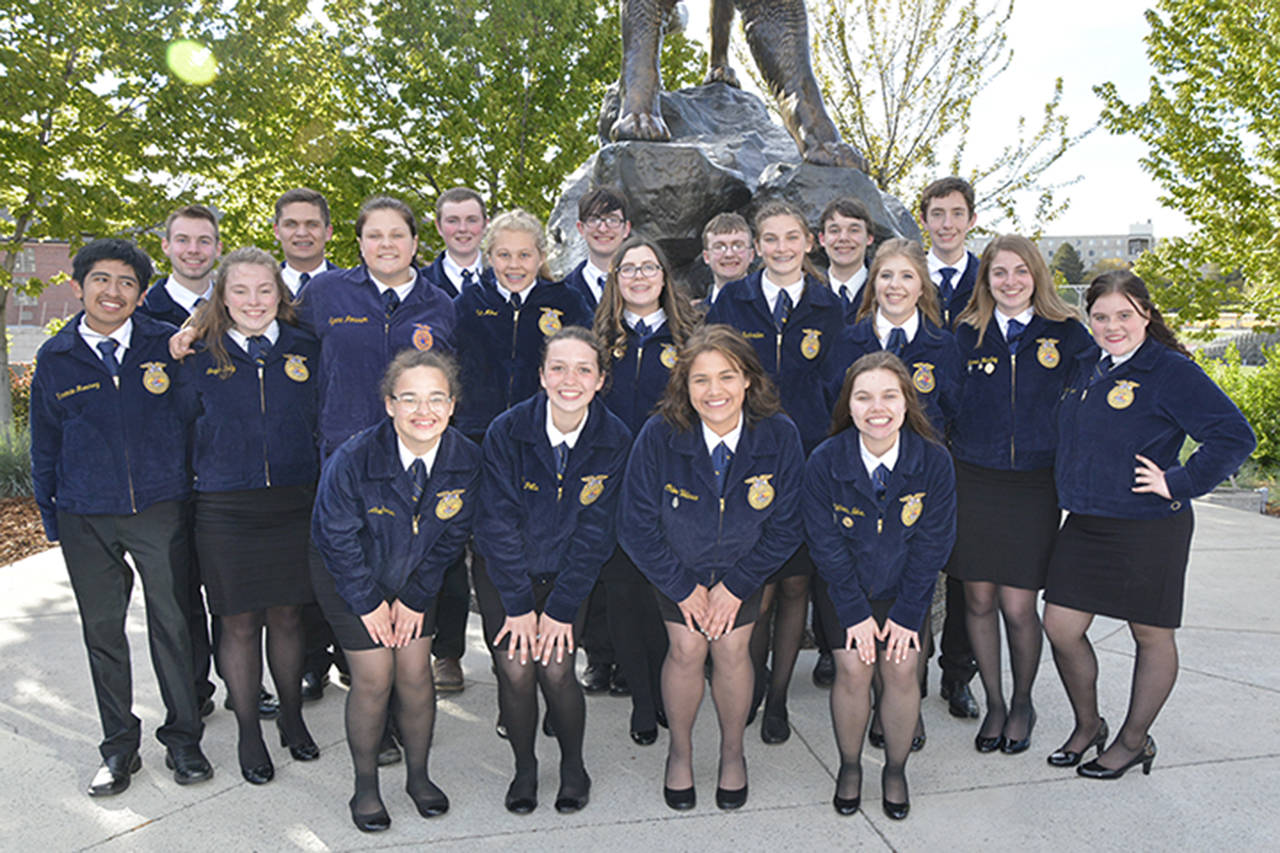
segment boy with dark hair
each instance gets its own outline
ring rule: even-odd
[[[707,292],[703,302],[709,308],[727,283],[746,277],[749,272],[755,256],[750,227],[745,218],[736,213],[727,212],[718,214],[708,221],[702,232],[703,260],[712,272],[713,281]]]
[[[464,288],[479,283],[482,270],[480,243],[488,221],[484,200],[478,192],[468,187],[454,187],[444,191],[437,199],[435,206],[435,227],[445,246],[425,273],[429,280],[452,298],[456,298]]]
[[[282,265],[282,276],[292,295],[296,297],[301,289],[316,275],[338,267],[325,258],[327,242],[332,238],[333,231],[328,203],[323,193],[307,188],[294,188],[283,193],[276,202],[272,231],[280,245],[285,259]]]
[[[940,179],[929,185],[922,194],[919,209],[922,224],[930,236],[929,267],[932,280],[938,288],[944,329],[954,330],[955,319],[969,302],[977,276],[978,258],[966,249],[967,235],[976,223],[975,198],[972,186],[965,180],[953,176]]]
[[[583,296],[593,313],[598,305],[614,253],[630,233],[633,224],[629,221],[627,200],[619,191],[608,187],[599,187],[585,194],[579,201],[577,229],[587,243],[588,255],[563,281]]]
[[[199,745],[203,730],[194,683],[191,652],[183,606],[189,581],[187,529],[184,518],[191,477],[186,464],[187,433],[171,386],[173,365],[167,346],[173,326],[135,313],[152,273],[151,262],[135,244],[123,240],[101,239],[82,247],[73,260],[73,289],[84,309],[39,350],[31,397],[30,424],[33,488],[48,540],[60,543],[79,611],[103,734],[100,750],[104,762],[88,788],[90,796],[110,796],[124,791],[140,767],[141,721],[132,714],[132,681],[125,624],[135,569],[143,583],[150,653],[167,714],[156,734],[167,750],[166,762],[180,785],[208,780],[213,772]]]
[[[827,273],[828,284],[844,303],[847,317],[851,322],[861,296],[861,289],[867,278],[866,256],[868,247],[874,240],[873,224],[869,213],[861,202],[851,197],[842,197],[833,200],[822,210],[817,238],[825,251],[829,262]]]

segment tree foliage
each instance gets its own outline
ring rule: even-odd
[[[1005,34],[1015,8],[1012,0],[983,8],[976,0],[820,0],[809,5],[814,69],[831,116],[844,138],[861,149],[869,161],[869,176],[882,189],[910,202],[931,181],[947,173],[965,177],[975,186],[983,226],[1005,219],[1019,229],[1023,224],[1017,212],[1018,200],[1032,193],[1036,200],[1033,222],[1037,226],[1059,215],[1067,205],[1058,193],[1065,184],[1045,184],[1043,173],[1085,134],[1072,134],[1061,110],[1062,82],[1060,77],[1037,119],[1018,118],[1015,140],[988,162],[976,163],[966,154],[974,104],[985,88],[1008,68],[1012,55]]]
[[[1055,251],[1050,264],[1051,269],[1056,270],[1062,273],[1067,283],[1076,284],[1083,282],[1085,278],[1085,270],[1083,262],[1078,252],[1070,242],[1063,242]]]
[[[1147,55],[1154,70],[1144,102],[1129,103],[1110,82],[1094,88],[1104,102],[1103,123],[1114,133],[1134,133],[1149,146],[1141,164],[1163,188],[1162,202],[1182,212],[1194,229],[1188,237],[1164,240],[1135,265],[1141,275],[1171,281],[1155,295],[1179,324],[1215,318],[1223,305],[1243,298],[1247,308],[1273,320],[1280,305],[1280,135],[1280,0],[1243,3],[1232,0],[1161,0],[1145,14],[1150,31],[1146,37]],[[1245,283],[1242,291],[1217,276],[1204,274],[1215,269],[1238,273]]]

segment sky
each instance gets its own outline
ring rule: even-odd
[[[1063,77],[1063,113],[1069,117],[1073,134],[1096,123],[1102,106],[1091,87],[1108,80],[1115,84],[1121,97],[1130,102],[1143,100],[1151,72],[1142,38],[1149,32],[1142,12],[1152,4],[1141,0],[1076,0],[1071,5],[1031,0],[1019,0],[1009,27],[1009,44],[1014,54],[1009,69],[976,98],[969,152],[976,160],[995,155],[1015,129],[1019,112],[1035,123],[1043,104],[1050,98],[1055,77]],[[1072,202],[1066,212],[1045,227],[1045,234],[1058,235],[1127,233],[1131,224],[1151,220],[1157,238],[1186,234],[1190,227],[1178,212],[1159,205],[1159,185],[1138,165],[1146,147],[1137,137],[1117,137],[1100,127],[1064,155],[1045,175],[1045,180],[1057,183],[1080,177],[1080,181],[1059,191]],[[707,37],[709,0],[688,0],[688,35],[705,42]]]

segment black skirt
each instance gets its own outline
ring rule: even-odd
[[[760,587],[747,599],[740,604],[733,627],[735,629],[755,622],[759,614],[760,604],[764,587]],[[683,625],[685,621],[684,616],[677,603],[668,598],[655,587],[653,591],[657,602],[660,614],[665,622]]]
[[[339,645],[345,651],[361,651],[383,648],[371,638],[359,614],[355,614],[338,592],[332,575],[326,567],[318,550],[312,546],[309,551],[309,560],[312,585],[315,593],[315,598]],[[434,636],[436,632],[437,599],[433,597],[426,605],[420,637]],[[387,598],[387,604],[395,600]]]
[[[481,558],[472,562],[472,580],[482,620],[482,628],[486,641],[486,646],[493,652],[507,649],[510,642],[510,635],[504,637],[500,645],[494,647],[494,641],[508,617],[499,593],[488,574],[486,562]],[[534,612],[540,615],[544,611],[546,602],[554,588],[554,576],[548,578],[530,581],[534,604]],[[579,606],[573,621],[573,633],[575,648],[580,644],[586,616],[587,604],[585,599]]]
[[[945,570],[948,575],[963,581],[986,582],[1032,590],[1042,588],[1061,518],[1052,468],[1029,471],[1008,471],[981,467],[956,460],[957,530],[956,542]]]
[[[199,492],[195,499],[195,541],[210,612],[219,615],[230,615],[278,606],[300,605],[314,600],[307,564],[309,529],[314,490],[310,485],[225,492]]]
[[[816,575],[813,584],[813,600],[814,606],[820,617],[818,621],[823,628],[827,642],[832,650],[844,650],[846,643],[846,629],[841,623],[829,594],[828,586],[821,575]],[[896,598],[869,600],[874,620],[878,627],[883,627]],[[887,648],[887,642],[877,640],[876,645],[880,648]],[[924,639],[923,632],[920,639],[923,645]]]
[[[1194,524],[1191,507],[1163,519],[1123,519],[1070,513],[1058,537],[1048,571],[1045,600],[1051,604],[1146,625],[1176,629],[1181,624],[1187,563]]]
[[[798,576],[813,576],[816,572],[816,568],[809,554],[807,544],[802,543],[796,552],[776,571],[766,580],[767,585],[776,583],[786,578]]]

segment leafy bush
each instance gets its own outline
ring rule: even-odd
[[[29,421],[29,411],[31,383],[34,373],[34,365],[9,365],[10,379],[12,393],[13,423],[25,428]]]
[[[28,496],[32,494],[30,451],[29,437],[25,427],[15,426],[0,434],[0,497]]]
[[[1257,434],[1258,444],[1250,459],[1267,469],[1280,463],[1280,344],[1261,348],[1266,362],[1255,368],[1244,364],[1235,343],[1228,345],[1220,361],[1197,354],[1197,359],[1206,372],[1238,406]]]

